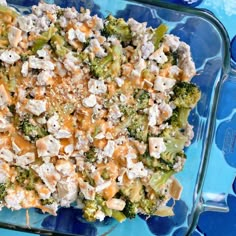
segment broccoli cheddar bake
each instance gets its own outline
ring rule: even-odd
[[[68,207],[73,203],[82,208],[85,219],[89,221],[102,220],[107,216],[113,217],[121,222],[127,218],[133,218],[139,213],[150,215],[168,216],[174,214],[171,206],[165,205],[170,199],[179,200],[182,188],[180,184],[173,175],[182,170],[186,159],[184,148],[190,145],[193,134],[193,128],[188,121],[189,114],[200,98],[201,93],[197,86],[190,81],[196,73],[194,63],[191,58],[190,47],[175,36],[167,33],[167,25],[161,24],[157,28],[147,27],[147,23],[140,23],[131,18],[126,21],[110,15],[104,19],[91,15],[88,9],[60,8],[59,6],[41,3],[37,6],[33,6],[31,14],[23,16],[4,4],[0,6],[0,183],[0,206],[16,210],[35,207],[55,215],[60,206]]]

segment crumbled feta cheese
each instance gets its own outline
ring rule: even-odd
[[[76,18],[78,13],[75,8],[66,8],[64,11],[64,17],[68,19],[71,19]]]
[[[4,132],[8,131],[11,126],[10,122],[6,119],[4,117],[0,117],[0,132]]]
[[[67,35],[68,33],[68,39],[70,40],[74,40],[76,37],[75,30],[72,28],[69,29]]]
[[[8,50],[4,51],[2,54],[1,52],[0,59],[0,60],[8,64],[13,64],[20,59],[20,57],[15,51],[11,50]]]
[[[121,103],[123,103],[123,104],[127,102],[127,98],[123,93],[122,95],[121,93],[120,98]]]
[[[48,188],[49,188],[51,192],[53,192],[57,189],[56,188],[57,183],[60,179],[61,178],[59,174],[56,170],[53,164],[51,163],[45,163],[39,166],[32,166],[32,168],[36,171],[39,176],[43,181]]]
[[[79,61],[76,57],[72,56],[74,55],[70,52],[66,54],[65,59],[63,63],[64,66],[66,70],[71,71],[73,72],[78,70],[80,69],[79,65]]]
[[[94,94],[92,94],[82,100],[82,103],[84,107],[94,107],[95,106],[97,102],[96,97]]]
[[[94,138],[97,139],[101,139],[105,138],[105,136],[103,132],[98,133]]]
[[[123,210],[126,204],[124,200],[115,198],[113,198],[106,201],[106,206],[110,209],[121,211]]]
[[[30,56],[29,59],[29,68],[35,69],[50,70],[54,70],[54,63],[53,63],[49,60],[48,60],[37,58],[34,56]]]
[[[49,135],[37,140],[36,143],[37,150],[39,158],[40,157],[45,157],[49,156],[49,157],[58,155],[60,148],[60,142],[51,135]]]
[[[87,137],[82,131],[78,131],[76,135],[77,139],[76,148],[75,146],[76,150],[87,149],[88,147],[89,141]]]
[[[14,153],[9,150],[5,148],[1,148],[0,151],[0,158],[7,162],[12,162],[15,156]]]
[[[109,140],[107,143],[107,144],[104,148],[104,152],[103,152],[105,156],[112,157],[113,154],[115,150],[115,146],[116,146],[114,141]]]
[[[120,110],[118,105],[116,104],[115,104],[110,107],[108,116],[111,121],[115,121],[120,118],[123,114]]]
[[[178,76],[181,71],[181,70],[178,66],[174,65],[170,67],[169,70],[169,76],[172,77]]]
[[[78,187],[77,181],[74,181],[69,178],[65,180],[60,180],[57,185],[58,197],[60,200],[60,205],[62,206],[69,207],[71,203],[72,203],[77,199]]]
[[[96,192],[100,192],[107,188],[111,185],[111,180],[107,181],[105,181],[105,182],[100,184],[97,186],[96,187]]]
[[[17,19],[17,21],[19,25],[20,29],[26,32],[30,32],[32,30],[34,21],[33,21],[32,17],[19,16]]]
[[[162,119],[162,120],[166,120],[172,116],[172,109],[170,105],[164,102],[163,102],[159,105],[159,109],[161,113],[160,116]]]
[[[148,141],[149,143],[149,152],[150,156],[154,157],[155,158],[160,158],[160,154],[166,150],[166,147],[164,141],[162,137],[150,137]]]
[[[47,124],[47,126],[48,132],[53,134],[59,131],[60,127],[59,118],[60,117],[56,114],[54,115],[48,119]]]
[[[43,49],[37,50],[37,55],[41,58],[45,58],[49,57],[48,51],[44,48],[46,47],[41,48]]]
[[[151,41],[147,41],[149,42],[144,43],[141,48],[142,56],[145,60],[146,59],[154,52],[154,46],[152,42]]]
[[[95,195],[96,193],[95,188],[88,183],[83,181],[83,179],[81,178],[78,179],[79,182],[79,186],[81,191],[85,198],[85,199],[89,200],[93,200],[95,199]]]
[[[37,116],[38,116],[44,112],[46,111],[46,104],[47,104],[46,100],[42,100],[30,99],[29,101],[28,99],[27,105],[26,103],[25,109],[32,113],[33,114]]]
[[[97,210],[94,216],[95,216],[96,219],[100,221],[103,221],[105,217],[106,216],[104,212],[100,210]]]
[[[22,208],[21,204],[22,202],[25,198],[25,194],[23,189],[21,188],[8,188],[7,190],[7,194],[4,199],[6,203],[6,207],[15,210],[20,210]]]
[[[7,4],[6,0],[0,0],[0,5],[5,6],[7,6]]]
[[[177,51],[178,51],[179,58],[178,63],[178,67],[183,70],[185,76],[189,77],[187,78],[192,78],[196,73],[195,65],[193,61],[192,60],[190,49],[190,46],[183,42],[181,42],[179,46]]]
[[[92,50],[90,51],[94,53],[96,57],[103,57],[107,55],[107,53],[106,53],[104,48],[102,48],[99,42],[96,38],[92,39],[90,41],[89,49]]]
[[[53,72],[48,70],[43,70],[45,71],[41,71],[38,75],[37,78],[36,85],[41,86],[45,86],[50,85],[50,80],[54,75],[54,73]]]
[[[32,152],[28,152],[20,156],[15,155],[16,164],[22,167],[24,167],[35,161],[35,154]]]
[[[159,64],[163,64],[168,61],[168,58],[163,51],[163,46],[161,46],[161,47],[157,49],[154,53],[152,53],[149,57],[150,60],[154,60]]]
[[[66,139],[71,137],[72,135],[70,131],[64,129],[60,129],[60,130],[57,131],[59,132],[54,133],[55,138],[60,139]]]
[[[3,84],[1,84],[0,87],[0,108],[2,108],[4,106],[8,105],[10,102],[10,97],[5,88]]]
[[[86,42],[86,37],[85,33],[82,32],[78,29],[76,29],[75,34],[78,40],[83,43]]]
[[[144,59],[143,58],[139,58],[138,63],[135,64],[135,69],[139,74],[140,77],[142,70],[146,68],[146,63]]]
[[[133,163],[131,167],[129,168],[128,169],[126,173],[127,173],[127,177],[132,180],[133,179],[145,177],[148,175],[148,171],[145,168],[142,162],[136,162],[138,163]]]
[[[21,72],[23,76],[23,77],[27,77],[28,73],[29,65],[28,61],[24,62],[22,65]]]
[[[8,180],[10,176],[9,174],[10,170],[10,165],[0,159],[0,183],[6,183]]]
[[[167,90],[172,88],[175,85],[176,81],[175,79],[167,78],[168,77],[157,76],[157,78],[154,83],[154,90],[158,91],[163,92]]]
[[[12,148],[15,154],[17,154],[21,152],[21,148],[12,140]]]
[[[145,33],[146,29],[147,22],[145,22],[141,23],[137,21],[132,18],[129,18],[127,22],[130,27],[132,34],[135,34],[140,35]]]
[[[90,93],[98,95],[99,94],[103,94],[107,92],[107,86],[104,82],[103,80],[90,79],[88,83],[88,89]]]
[[[179,46],[180,42],[179,39],[180,38],[171,34],[166,34],[163,38],[163,43],[170,47],[171,51],[174,52],[176,51]]]
[[[42,199],[48,199],[50,197],[51,193],[51,192],[48,187],[47,188],[44,184],[37,182],[39,183],[35,183],[35,189],[37,192],[41,200]]]
[[[12,47],[17,47],[18,43],[22,40],[21,33],[22,35],[22,31],[16,27],[15,26],[11,26],[9,29],[8,34],[8,38],[9,42]]]
[[[64,150],[66,154],[71,155],[74,150],[74,145],[72,144],[67,145],[65,146]]]
[[[75,169],[73,165],[70,161],[66,160],[61,160],[61,159],[57,161],[55,167],[58,172],[62,175],[65,176],[69,176],[73,174]]]
[[[186,148],[187,147],[191,144],[191,140],[193,139],[194,135],[193,126],[189,124],[187,124],[184,131],[184,134],[188,139],[185,144]]]
[[[122,78],[116,77],[115,80],[118,86],[118,87],[122,87],[124,83],[124,79]]]
[[[148,121],[149,121],[148,125],[150,126],[154,126],[159,122],[157,122],[160,115],[160,112],[157,104],[155,104],[149,108],[148,117]]]

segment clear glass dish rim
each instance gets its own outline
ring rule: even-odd
[[[209,116],[210,121],[207,128],[207,132],[209,135],[206,143],[204,146],[204,150],[201,163],[199,167],[198,178],[196,183],[197,185],[196,192],[197,196],[193,208],[193,216],[189,223],[189,227],[186,235],[190,235],[195,228],[200,214],[204,210],[200,203],[200,200],[205,176],[207,172],[207,168],[208,164],[212,141],[214,137],[214,129],[216,118],[216,112],[217,108],[220,89],[223,79],[229,74],[231,69],[230,64],[230,40],[227,32],[225,28],[221,22],[210,12],[205,9],[193,8],[187,6],[179,5],[173,3],[169,3],[158,0],[124,0],[127,2],[142,4],[146,5],[147,4],[170,10],[186,13],[203,18],[214,26],[221,36],[224,48],[222,56],[222,62],[223,60],[221,78],[218,85],[216,87],[212,105],[212,111]],[[2,228],[24,232],[40,234],[49,235],[75,235],[70,233],[66,234],[55,231],[51,231],[46,229],[33,228],[29,228],[17,225],[9,224],[0,222],[0,228]],[[211,132],[208,131],[211,130]]]

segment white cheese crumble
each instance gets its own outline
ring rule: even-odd
[[[2,54],[1,52],[0,59],[0,60],[8,64],[13,64],[20,59],[20,56],[15,51],[11,50],[8,50],[4,51]]]
[[[61,179],[61,177],[59,173],[56,170],[53,164],[51,163],[45,163],[39,166],[32,166],[33,169],[37,172],[39,176],[43,181],[48,188],[49,188],[51,192],[54,192],[56,189],[57,182]]]
[[[94,94],[92,94],[82,100],[82,105],[85,107],[94,107],[95,106],[97,102],[96,97]]]
[[[35,69],[50,70],[54,70],[55,65],[54,64],[54,63],[49,60],[48,60],[37,58],[34,56],[30,56],[29,59],[29,68]]]
[[[157,49],[154,53],[152,53],[149,57],[150,60],[154,60],[159,64],[163,64],[168,61],[168,58],[163,51],[163,46],[161,46],[161,47]]]
[[[154,126],[158,123],[158,119],[160,115],[160,113],[159,108],[157,104],[155,104],[149,108],[148,115],[148,122],[149,120],[148,125],[150,126]]]
[[[22,40],[21,33],[22,35],[22,31],[16,27],[15,26],[11,26],[8,33],[8,38],[9,42],[12,47],[17,47],[18,43]]]
[[[103,94],[107,92],[107,86],[104,82],[103,80],[90,79],[88,83],[88,89],[90,93],[98,95],[99,94]]]
[[[112,156],[115,150],[115,146],[116,146],[114,141],[109,140],[107,143],[107,144],[104,148],[104,152],[103,152],[105,156],[109,157],[113,157]]]
[[[60,127],[59,118],[60,117],[56,114],[54,115],[48,119],[47,124],[47,126],[48,132],[53,134],[59,131]]]
[[[154,90],[158,91],[163,92],[167,90],[172,88],[175,85],[176,81],[175,79],[167,78],[168,77],[157,76],[157,78],[154,83]]]
[[[162,137],[151,137],[148,139],[149,145],[149,152],[152,157],[156,158],[160,158],[160,154],[166,150],[166,147],[164,141]]]
[[[37,152],[39,157],[49,157],[58,155],[60,148],[60,142],[51,135],[49,135],[37,140],[36,142]]]
[[[29,101],[28,99],[27,105],[26,103],[25,109],[32,113],[33,114],[37,116],[41,115],[42,113],[46,111],[46,107],[47,103],[46,100],[40,100],[34,99],[30,99]]]
[[[11,162],[13,161],[15,156],[14,153],[9,150],[5,148],[1,148],[0,151],[0,158],[7,162]]]
[[[10,97],[5,88],[3,84],[1,84],[0,87],[0,108],[2,108],[4,106],[8,105],[10,101]]]

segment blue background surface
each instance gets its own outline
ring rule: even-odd
[[[229,206],[230,210],[228,213],[210,212],[205,212],[201,214],[198,225],[196,230],[192,236],[198,236],[202,235],[209,236],[235,236],[236,234],[236,179],[232,186],[231,194],[228,195],[227,202]],[[187,5],[193,7],[202,8],[212,12],[222,23],[227,30],[230,38],[232,41],[231,48],[232,58],[236,61],[236,32],[235,28],[236,16],[236,0],[169,0],[165,2],[171,2],[179,4]],[[30,236],[35,234],[24,233],[2,229],[0,229],[0,236]],[[176,231],[174,236],[183,236],[185,232],[186,228],[181,228]],[[149,222],[150,225],[155,224],[160,224],[163,222],[155,222],[155,219],[152,219],[152,222]],[[162,235],[163,232],[152,232],[156,235]],[[175,207],[182,207],[181,203]],[[168,229],[168,225],[164,225],[166,226],[162,228]],[[175,222],[177,223],[182,220],[179,219]]]

